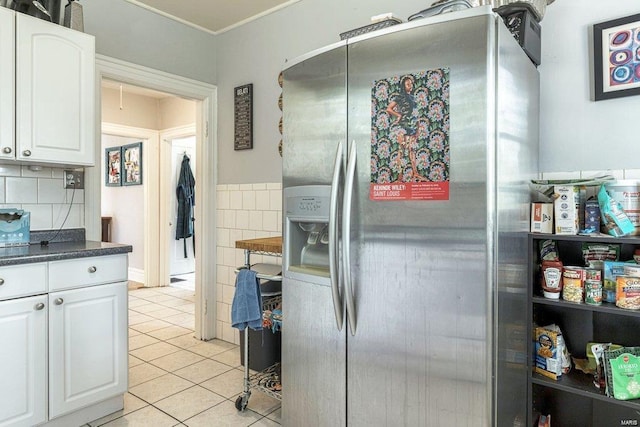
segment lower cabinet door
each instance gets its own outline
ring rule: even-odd
[[[50,293],[49,298],[49,417],[51,419],[126,392],[128,383],[127,334],[127,282],[117,283]]]
[[[33,426],[46,421],[47,388],[46,387],[47,297],[43,295],[0,302],[0,342],[2,346],[0,353],[0,426]]]

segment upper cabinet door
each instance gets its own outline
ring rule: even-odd
[[[94,166],[95,114],[95,40],[93,36],[17,13],[16,26],[16,110],[17,118],[16,159],[26,161]]]
[[[14,69],[15,21],[15,12],[5,8],[0,8],[0,77],[0,116],[0,158],[8,158],[13,159],[14,155],[14,137],[15,127],[14,104]]]

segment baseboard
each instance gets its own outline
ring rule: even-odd
[[[128,267],[128,279],[131,281],[139,282],[144,284],[145,282],[145,277],[144,270],[135,268]]]

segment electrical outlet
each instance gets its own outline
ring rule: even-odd
[[[84,171],[68,170],[64,170],[64,189],[84,189]]]

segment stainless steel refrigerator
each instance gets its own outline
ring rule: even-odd
[[[523,426],[527,412],[526,301],[529,212],[528,181],[538,174],[539,73],[491,7],[480,7],[405,23],[343,41],[288,62],[283,72],[283,188],[284,220],[282,376],[282,421],[284,426]],[[405,85],[411,86],[412,101],[402,98]]]

